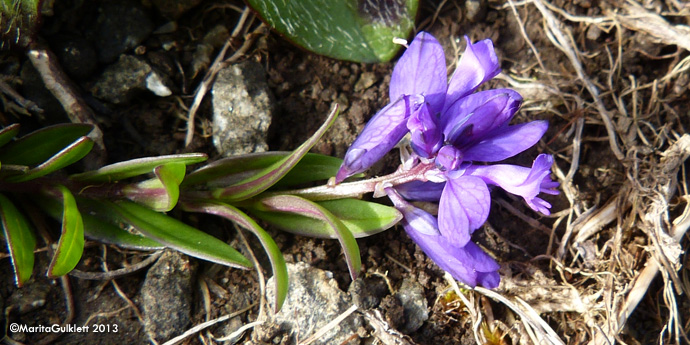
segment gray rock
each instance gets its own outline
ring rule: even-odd
[[[128,0],[118,0],[116,1],[104,1],[101,6],[99,16],[97,20],[95,45],[97,49],[100,61],[104,63],[111,63],[118,59],[119,56],[129,50],[141,44],[150,34],[153,30],[153,24],[140,1]]]
[[[159,340],[167,340],[184,332],[188,327],[191,321],[192,295],[192,279],[194,268],[187,257],[177,251],[167,251],[160,258],[149,270],[141,289],[144,324],[147,331],[155,336]]]
[[[361,277],[352,282],[349,287],[348,292],[352,299],[354,304],[358,305],[362,310],[366,310],[374,308],[380,304],[382,299],[389,293],[388,287],[382,278],[373,276],[374,277]]]
[[[213,118],[213,143],[220,154],[227,156],[265,151],[269,148],[266,141],[268,129],[275,109],[275,100],[269,89],[262,66],[255,61],[245,61],[225,68],[219,72],[212,90]]]
[[[173,94],[167,86],[167,78],[156,71],[145,61],[137,57],[128,55],[122,55],[118,62],[108,67],[98,79],[91,89],[92,94],[98,98],[116,104],[126,103],[134,96],[148,90],[159,96],[164,97]]]
[[[273,277],[268,281],[266,294],[270,305],[268,316],[268,322],[257,329],[254,336],[261,342],[280,342],[282,336],[282,341],[289,344],[295,344],[297,339],[303,340],[312,335],[352,306],[349,296],[338,287],[330,272],[314,268],[305,263],[291,264],[287,263],[290,282],[287,298],[280,312],[276,314],[272,312],[275,295]],[[341,344],[353,334],[357,333],[357,329],[362,325],[361,317],[356,314],[352,314],[311,344]]]
[[[407,276],[403,281],[396,294],[396,296],[402,305],[404,317],[400,330],[402,333],[409,334],[419,329],[425,321],[429,318],[427,301],[424,295],[424,289],[417,281]]]

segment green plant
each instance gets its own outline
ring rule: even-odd
[[[184,211],[212,214],[231,220],[256,235],[269,256],[276,283],[276,309],[280,308],[287,293],[288,280],[286,264],[275,242],[263,228],[248,214],[297,234],[326,238],[337,238],[342,245],[352,277],[356,277],[360,269],[360,255],[355,238],[370,235],[389,228],[401,219],[401,214],[394,208],[352,198],[352,193],[339,194],[319,193],[304,196],[292,188],[329,179],[337,172],[343,160],[308,152],[338,116],[335,108],[326,121],[313,136],[292,152],[271,152],[239,156],[216,161],[187,174],[188,166],[206,161],[205,154],[184,154],[136,159],[105,166],[96,170],[68,175],[61,170],[85,157],[94,145],[87,135],[92,127],[88,125],[70,124],[47,127],[17,139],[20,125],[12,125],[0,130],[0,221],[15,272],[16,284],[20,286],[30,279],[34,268],[35,233],[27,215],[39,209],[61,222],[60,238],[55,248],[47,274],[51,279],[67,274],[76,267],[83,253],[85,237],[130,248],[147,249],[168,247],[192,256],[231,267],[247,269],[252,266],[251,262],[228,244],[165,213],[177,206]]]

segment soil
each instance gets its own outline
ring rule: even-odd
[[[537,215],[516,197],[500,191],[492,191],[493,203],[488,222],[473,238],[501,263],[502,285],[495,291],[517,305],[524,300],[546,323],[541,332],[503,302],[477,291],[461,290],[472,302],[467,306],[453,293],[441,270],[397,227],[359,241],[365,278],[385,275],[394,291],[410,276],[423,286],[431,314],[421,328],[399,339],[418,344],[471,344],[482,338],[486,344],[531,344],[550,327],[565,344],[583,344],[605,335],[594,343],[663,344],[688,343],[690,312],[688,254],[680,254],[677,265],[661,265],[661,274],[656,275],[624,327],[615,325],[643,271],[666,253],[683,219],[686,196],[684,152],[676,165],[668,165],[673,144],[680,140],[690,122],[688,61],[690,6],[676,1],[644,1],[645,17],[635,13],[631,3],[590,0],[556,0],[541,10],[533,2],[421,1],[416,29],[429,31],[443,44],[450,67],[464,49],[464,34],[473,41],[492,38],[504,73],[483,87],[513,87],[526,99],[514,123],[540,119],[549,120],[550,128],[540,143],[510,163],[528,166],[541,151],[555,155],[554,177],[563,185],[561,195],[544,197],[553,205],[551,216]],[[222,24],[232,33],[244,4],[237,1],[206,1],[184,12],[172,33],[151,35],[138,46],[126,51],[147,60],[175,84],[172,97],[139,94],[124,104],[106,104],[88,95],[97,75],[111,63],[100,62],[89,74],[72,79],[98,117],[110,163],[144,156],[201,151],[218,158],[207,131],[211,126],[210,102],[205,99],[196,117],[197,129],[193,142],[185,148],[186,115],[196,89],[208,68],[192,75],[193,51],[205,34]],[[261,36],[241,59],[252,59],[262,64],[279,109],[269,131],[270,150],[293,150],[319,127],[334,102],[342,106],[341,116],[312,151],[341,157],[369,118],[388,101],[388,86],[393,63],[364,64],[332,60],[297,48],[275,33]],[[118,333],[12,334],[6,343],[105,344],[143,344],[151,342],[137,314],[146,268],[113,282],[66,278],[67,282],[47,279],[43,274],[50,260],[45,247],[37,252],[38,264],[30,285],[24,288],[26,311],[8,310],[3,323],[60,324],[73,311],[72,324],[117,325]],[[230,269],[191,258],[194,263],[192,326],[260,302],[257,272]],[[47,111],[27,116],[3,94],[2,126],[18,121],[27,129],[67,120],[59,103],[32,98],[37,94],[22,66],[28,65],[25,54],[4,51],[0,57],[0,69],[8,83]],[[267,227],[289,262],[302,262],[332,272],[342,290],[347,291],[351,281],[337,241],[299,237]],[[97,5],[77,0],[56,2],[53,15],[46,18],[39,38],[51,47],[88,23],[69,24],[67,13],[88,17]],[[139,262],[146,254],[90,242],[78,269],[98,272],[105,261],[111,270]],[[187,223],[208,228],[246,253],[233,225],[213,218],[179,214]],[[12,270],[8,256],[0,253],[0,307],[18,306]],[[212,344],[225,325],[219,324],[183,340],[187,344]],[[387,296],[377,307],[392,325],[400,324],[400,307]],[[659,228],[651,219],[655,197],[676,180],[678,186],[666,195]],[[145,13],[157,29],[170,21],[146,0]],[[398,158],[394,154],[367,173],[373,176],[394,170]],[[346,344],[377,343],[369,325]],[[259,318],[258,305],[228,322],[244,325]],[[589,237],[577,237],[595,219],[603,219]],[[269,267],[257,241],[248,239],[260,262]],[[262,343],[250,330],[239,339],[239,343]],[[568,42],[560,41],[548,23],[555,20]],[[64,297],[69,286],[75,309],[70,311]],[[681,235],[674,244],[687,251],[688,238]],[[612,202],[613,217],[606,218],[602,211]],[[165,50],[164,42],[174,42],[175,49]],[[563,52],[571,46],[575,61]],[[249,22],[244,27],[254,29],[259,21]],[[653,14],[666,23],[652,22]],[[612,137],[621,154],[609,143]],[[239,37],[231,49],[241,46]],[[554,18],[545,20],[545,10]]]

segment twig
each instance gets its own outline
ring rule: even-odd
[[[148,266],[154,262],[163,254],[164,250],[159,250],[140,262],[136,264],[116,270],[104,272],[88,272],[75,269],[70,272],[69,275],[80,279],[89,280],[110,280],[134,273]]]
[[[39,108],[35,103],[30,100],[24,98],[5,82],[4,80],[0,79],[0,92],[4,93],[11,97],[17,104],[24,108],[36,113],[43,113],[43,109]]]
[[[96,121],[94,113],[79,95],[72,83],[59,65],[56,56],[46,47],[38,43],[33,42],[30,47],[27,54],[31,62],[41,76],[45,85],[61,104],[70,119],[74,123],[82,123],[94,125],[94,127],[89,136],[95,143],[95,147],[90,156],[86,161],[87,168],[94,169],[104,165],[106,161],[106,149],[103,140],[103,134]]]

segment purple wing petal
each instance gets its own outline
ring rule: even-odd
[[[448,180],[444,188],[439,204],[439,229],[442,235],[447,238],[450,244],[459,247],[466,245],[470,240],[471,233],[482,225],[486,220],[488,216],[490,207],[490,196],[488,188],[485,182],[480,178],[472,176],[463,176],[456,179]]]
[[[441,123],[446,140],[458,146],[480,139],[489,132],[497,128],[507,125],[519,108],[523,98],[516,92],[509,89],[494,89],[476,93],[460,99],[448,108],[441,116]]]
[[[406,125],[407,119],[409,116],[409,97],[403,97],[390,104],[374,115],[357,138],[349,148],[345,155],[344,160],[336,176],[336,182],[338,183],[350,176],[365,171],[392,149],[408,132]]]
[[[444,236],[427,235],[417,231],[412,227],[403,225],[408,235],[441,269],[450,273],[456,279],[474,288],[478,284],[488,288],[494,288],[498,287],[500,279],[497,271],[500,267],[491,256],[483,252],[478,246],[469,241],[464,247],[455,247],[450,244]]]
[[[467,47],[464,53],[461,57],[457,67],[449,83],[443,112],[457,100],[473,92],[480,85],[484,82],[491,79],[500,72],[498,60],[494,50],[492,41],[488,39],[472,44],[466,35]]]
[[[436,113],[440,111],[443,104],[447,87],[447,75],[444,52],[442,47],[439,43],[431,34],[420,31],[401,57],[394,68],[390,83],[390,99],[394,100],[404,95],[414,95],[421,94],[425,96],[431,107],[431,112]]]
[[[404,198],[408,200],[423,201],[436,202],[440,200],[445,183],[424,182],[418,181],[413,181],[411,182],[396,186],[395,188]]]
[[[494,162],[504,160],[522,152],[531,147],[539,141],[548,128],[548,121],[531,121],[533,122],[499,128],[487,134],[484,139],[464,150],[465,160],[470,161],[475,161]]]
[[[443,142],[443,138],[439,128],[438,128],[436,119],[429,111],[429,107],[425,102],[421,107],[414,112],[409,118],[407,122],[407,127],[411,134],[411,146],[418,155],[425,158],[429,158],[438,151]]]

